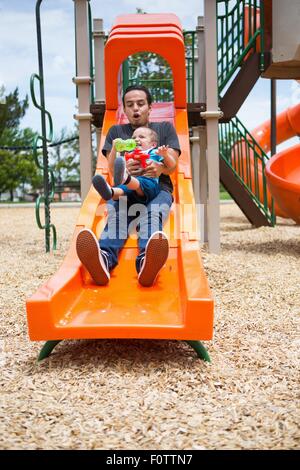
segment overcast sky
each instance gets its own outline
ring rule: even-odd
[[[46,103],[47,109],[51,112],[54,123],[54,130],[57,134],[63,126],[71,130],[74,124],[73,117],[76,104],[75,87],[71,79],[75,75],[74,54],[74,2],[70,0],[44,0],[41,7]],[[29,82],[31,74],[38,71],[35,18],[35,0],[0,0],[0,85],[4,85],[7,92],[13,91],[18,85],[22,99],[29,92]],[[197,16],[203,14],[203,0],[138,0],[90,0],[93,18],[103,18],[105,31],[108,32],[116,15],[126,13],[134,13],[137,6],[149,12],[172,12],[178,15],[185,29],[195,29]],[[270,106],[269,92],[270,84],[269,80],[260,79],[240,111],[239,116],[248,129],[255,127],[260,123],[269,118]],[[291,80],[277,81],[277,108],[279,112],[300,101],[300,85]],[[22,123],[23,126],[30,126],[38,131],[40,126],[40,117],[38,111],[31,105]]]

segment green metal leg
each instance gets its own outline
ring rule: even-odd
[[[187,342],[196,352],[199,358],[205,360],[203,361],[211,362],[210,356],[209,355],[206,349],[203,344],[199,341],[194,341],[186,340],[186,344]]]
[[[61,340],[50,340],[45,343],[40,352],[38,358],[38,362],[44,359],[50,355],[52,351],[55,347]]]

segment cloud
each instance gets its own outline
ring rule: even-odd
[[[296,105],[296,104],[300,103],[300,83],[295,81],[292,81],[291,84],[291,101],[292,105]]]
[[[259,79],[256,85],[253,89],[238,113],[238,117],[250,132],[265,121],[270,120],[270,80],[263,79]],[[300,102],[300,86],[293,80],[276,80],[277,88],[276,111],[277,115],[288,108]],[[277,152],[287,148],[299,142],[298,137],[294,137],[277,146]]]
[[[124,4],[130,7],[133,14],[136,10],[136,7],[140,7],[148,13],[154,13],[171,12],[176,14],[179,18],[185,29],[195,29],[197,22],[197,16],[203,15],[203,0],[190,0],[186,2],[182,0],[172,0],[172,3],[168,0],[152,0],[150,3],[149,0],[124,0]]]
[[[73,127],[73,116],[76,104],[75,87],[71,79],[75,75],[74,24],[74,3],[70,0],[50,0],[43,2],[41,8],[46,104],[53,117],[56,133],[62,126]],[[4,84],[8,92],[19,86],[21,99],[29,92],[29,84],[30,74],[38,72],[38,64],[36,38],[35,11],[35,0],[12,0],[8,1],[0,0],[0,50],[1,58],[0,85]],[[185,29],[195,29],[197,16],[203,14],[203,0],[189,0],[185,2],[181,0],[136,0],[95,0],[90,2],[93,18],[103,18],[105,30],[108,31],[117,15],[135,12],[137,6],[148,12],[173,12],[179,17]],[[270,117],[269,90],[269,81],[261,79],[239,112],[239,116],[249,130]],[[278,112],[300,101],[300,85],[293,81],[278,81],[278,95],[277,104]],[[39,129],[40,123],[39,112],[31,105],[22,125]]]
[[[102,18],[104,19],[104,25],[106,32],[110,29],[114,20],[117,15],[132,13],[135,13],[137,7],[141,8],[148,13],[154,13],[171,12],[176,14],[180,19],[185,29],[195,29],[197,21],[197,16],[203,15],[203,0],[189,0],[185,2],[181,0],[173,0],[171,3],[170,0],[152,0],[150,3],[149,0],[117,0],[113,1],[109,0],[104,0],[100,1],[90,2],[92,11],[93,17]]]
[[[67,127],[68,130],[72,130],[75,124],[73,117],[76,111],[75,104],[76,106],[75,90],[73,90],[74,95],[71,99],[69,96],[48,96],[46,99],[46,106],[52,117],[53,121],[53,126],[54,134],[58,134],[63,127]],[[22,121],[22,127],[30,127],[37,131],[41,130],[40,112],[30,103],[29,108],[25,116]]]
[[[254,128],[270,118],[270,80],[266,79],[259,79],[257,83],[242,106],[238,114],[238,116],[249,130]],[[280,113],[289,107],[294,105],[300,102],[300,86],[295,80],[277,80],[276,83],[277,92],[276,103],[276,114]]]
[[[46,107],[53,115],[54,122],[59,122],[60,127],[69,123],[70,109],[75,107],[75,87],[71,80],[75,73],[74,23],[72,8],[65,11],[57,8],[42,11],[42,37],[43,57],[46,103]],[[0,84],[4,85],[8,93],[19,86],[21,98],[28,94],[30,77],[32,73],[38,73],[38,59],[34,7],[31,12],[6,10],[1,11],[0,38],[0,50],[2,66],[0,77]],[[39,122],[38,111],[31,105],[21,125],[36,127]],[[36,96],[39,97],[38,83],[36,89]]]

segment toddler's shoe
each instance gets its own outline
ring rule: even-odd
[[[104,251],[100,249],[98,241],[93,232],[89,229],[84,229],[77,235],[76,245],[76,249],[78,257],[83,265],[87,270],[96,284],[99,285],[105,285],[109,283],[110,275],[108,265],[108,254]]]
[[[96,174],[92,179],[92,183],[94,187],[101,196],[103,199],[107,201],[111,199],[113,195],[113,192],[109,184],[108,184],[103,176]]]

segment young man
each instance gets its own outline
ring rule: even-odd
[[[159,178],[160,191],[156,197],[151,200],[139,217],[139,226],[138,237],[139,254],[136,260],[136,267],[138,274],[138,280],[141,285],[149,287],[154,283],[157,275],[167,260],[169,248],[168,240],[162,229],[164,221],[168,217],[173,198],[172,197],[173,186],[169,176],[175,169],[176,165],[172,168],[168,168],[153,160],[144,171],[142,176]],[[132,204],[137,203],[127,198],[127,214],[121,213],[120,201],[108,201],[108,208],[110,225],[116,228],[114,237],[109,236],[109,225],[107,224],[100,238],[99,243],[92,230],[84,229],[79,233],[76,244],[78,257],[91,275],[95,283],[99,285],[104,285],[108,283],[110,278],[109,272],[118,264],[118,255],[128,237],[128,228],[135,217],[127,215]],[[111,152],[114,139],[119,138],[126,139],[131,138],[134,130],[140,127],[149,127],[157,133],[160,146],[166,145],[176,164],[180,153],[179,141],[174,128],[171,123],[165,121],[161,122],[150,122],[152,99],[148,89],[144,86],[134,85],[127,88],[123,96],[123,107],[129,123],[121,125],[113,125],[108,132],[102,152],[108,158],[109,173],[113,174],[115,159],[115,152]],[[138,176],[142,174],[142,170],[137,161],[127,162],[127,170],[133,176]],[[122,217],[126,217],[127,228],[126,233],[121,233],[119,222]],[[137,145],[141,143],[136,139]]]

